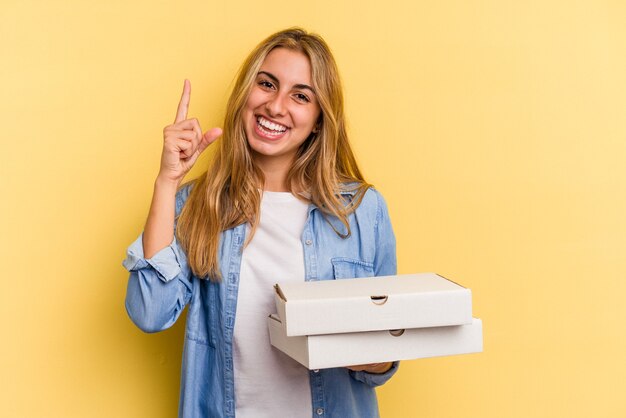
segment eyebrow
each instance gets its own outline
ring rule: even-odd
[[[262,74],[266,76],[271,79],[271,80],[277,84],[280,84],[278,78],[274,75],[266,71],[259,71],[258,75]],[[316,94],[315,93],[314,89],[310,86],[306,84],[295,84],[293,87],[296,89],[306,89],[310,91],[312,92],[310,93]]]

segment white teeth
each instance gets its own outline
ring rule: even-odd
[[[286,127],[282,125],[276,124],[262,117],[258,117],[258,121],[259,125],[263,126],[263,127],[273,131],[279,132],[283,132],[287,129]]]

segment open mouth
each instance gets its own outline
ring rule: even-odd
[[[276,137],[280,136],[285,133],[289,129],[286,126],[272,122],[262,116],[258,116],[256,125],[259,131],[266,136],[272,137]]]

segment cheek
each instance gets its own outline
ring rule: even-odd
[[[319,116],[319,112],[315,111],[307,110],[308,111],[301,112],[298,116],[301,126],[305,127],[308,129],[312,129],[314,126]]]
[[[263,95],[257,89],[253,89],[249,96],[247,101],[245,107],[247,110],[252,111],[258,107],[263,101]]]

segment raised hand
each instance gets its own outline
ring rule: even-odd
[[[201,153],[222,134],[222,130],[214,127],[203,134],[199,123],[196,118],[187,119],[187,115],[190,101],[191,86],[189,80],[185,80],[182,95],[178,107],[174,123],[165,127],[163,131],[164,141],[159,174],[159,178],[179,184],[192,167]]]

